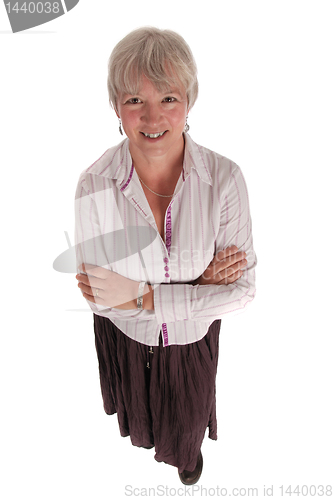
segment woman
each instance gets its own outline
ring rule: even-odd
[[[191,51],[182,37],[172,31],[153,28],[142,28],[132,32],[117,44],[109,59],[108,86],[109,98],[119,120],[119,131],[128,137],[117,146],[110,148],[80,176],[76,197],[76,234],[79,287],[94,313],[94,327],[104,408],[107,414],[117,413],[121,436],[130,436],[133,445],[148,448],[155,447],[155,459],[177,467],[181,482],[194,485],[202,474],[203,458],[200,449],[207,426],[210,439],[217,439],[215,390],[220,322],[224,314],[242,308],[254,298],[256,257],[253,248],[247,190],[240,168],[228,159],[194,143],[188,133],[187,116],[197,97],[198,88],[195,63]]]

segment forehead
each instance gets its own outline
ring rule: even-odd
[[[166,93],[177,93],[181,96],[187,94],[182,84],[174,78],[173,80],[169,79],[164,81],[156,82],[151,80],[144,75],[143,76],[127,88],[124,88],[120,95],[142,95],[146,94],[157,95],[166,95]]]

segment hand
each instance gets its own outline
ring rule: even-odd
[[[231,246],[224,250],[219,250],[207,268],[199,278],[192,282],[193,285],[222,284],[228,285],[232,283],[242,276],[243,272],[241,269],[247,265],[246,254],[244,251],[238,252],[238,248],[235,246]]]
[[[137,309],[137,301],[139,282],[126,278],[116,273],[101,267],[94,266],[89,264],[80,264],[79,269],[87,274],[77,274],[75,278],[79,281],[78,286],[82,291],[84,297],[88,300],[97,304],[120,309]]]

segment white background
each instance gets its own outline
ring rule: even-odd
[[[256,1],[154,2],[82,0],[72,11],[50,23],[12,35],[4,6],[0,4],[1,84],[1,284],[2,324],[1,333],[1,454],[4,458],[1,483],[2,499],[66,500],[126,498],[125,487],[138,494],[146,493],[143,488],[181,488],[176,468],[154,461],[154,451],[137,448],[119,434],[117,415],[107,416],[103,411],[91,313],[71,309],[88,309],[72,275],[53,271],[53,260],[68,247],[64,231],[74,240],[74,194],[79,174],[93,163],[108,148],[120,142],[117,119],[109,105],[106,84],[108,56],[116,43],[131,30],[146,24],[178,31],[191,46],[198,66],[200,95],[188,119],[193,140],[235,161],[241,167],[248,186],[253,226],[254,247],[258,257],[256,298],[243,314],[222,320],[217,385],[218,440],[203,439],[204,470],[198,486],[204,488],[258,488],[258,496],[262,496],[264,487],[274,486],[274,498],[280,498],[280,485],[333,485],[333,206],[331,202],[333,187],[333,1]],[[172,490],[169,495],[184,496],[184,490]]]

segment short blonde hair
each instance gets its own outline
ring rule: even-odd
[[[146,76],[156,87],[159,91],[163,92],[179,82],[184,88],[187,94],[189,110],[194,104],[198,95],[197,69],[196,64],[189,46],[181,36],[172,30],[163,30],[153,27],[144,27],[132,31],[117,44],[110,55],[108,63],[108,83],[109,102],[116,111],[117,109],[117,98],[123,93],[134,95],[138,93],[140,89],[142,75]]]

